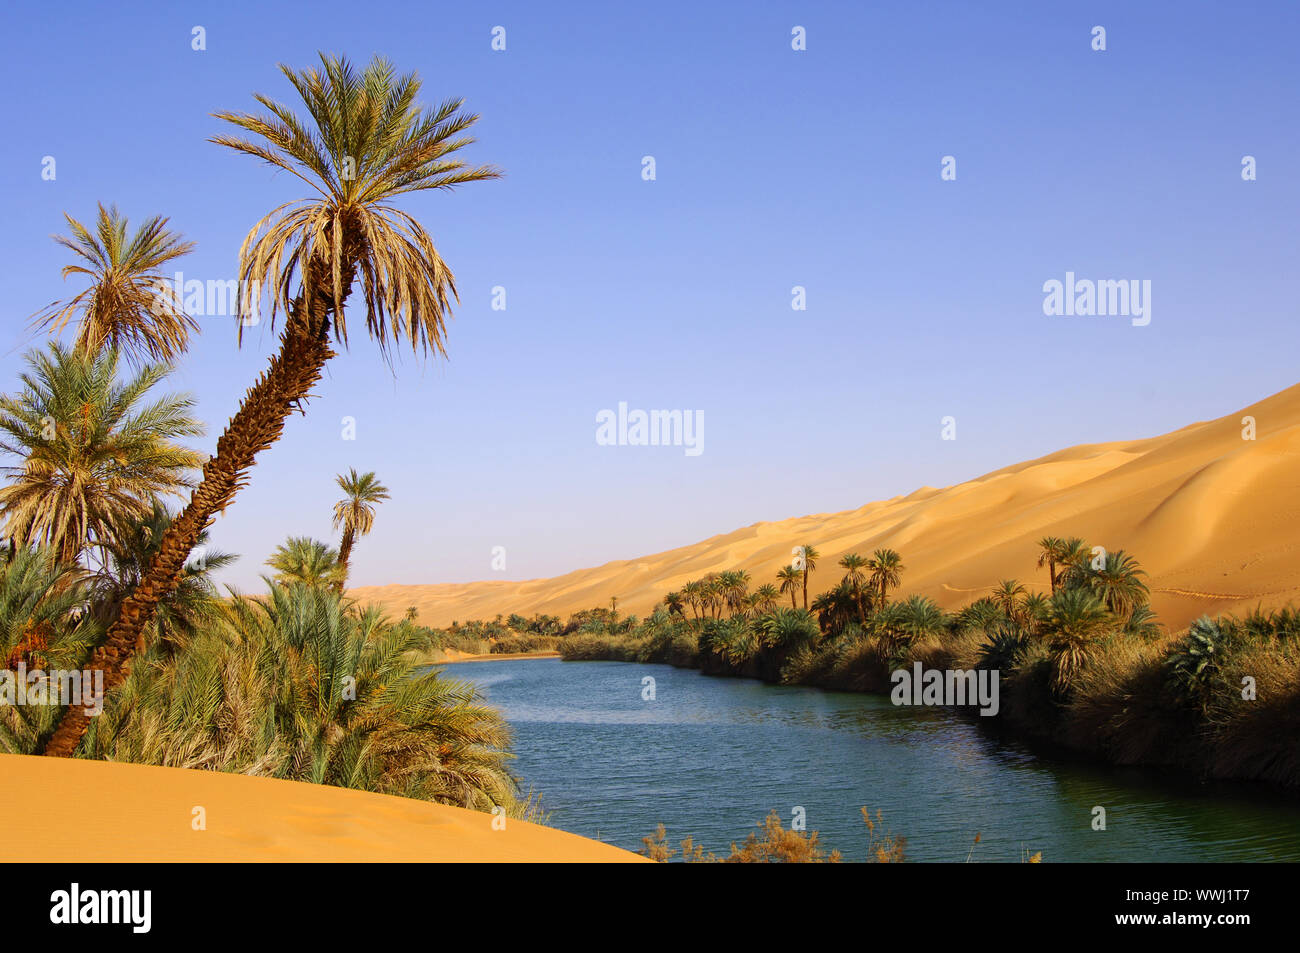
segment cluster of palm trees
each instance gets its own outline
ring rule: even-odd
[[[456,298],[455,278],[420,222],[395,204],[410,193],[449,189],[500,175],[493,167],[469,165],[459,157],[477,117],[452,98],[428,109],[419,104],[420,80],[377,57],[359,71],[341,57],[322,55],[319,68],[280,68],[300,100],[303,112],[259,94],[261,113],[218,112],[237,132],[210,140],[285,171],[309,188],[309,196],[281,205],[253,225],[238,255],[240,285],[264,290],[270,300],[269,326],[281,325],[278,351],[246,394],[206,461],[179,442],[203,432],[185,395],[149,396],[188,347],[195,324],[166,282],[164,268],[194,247],[157,216],[133,232],[117,208],[101,206],[93,226],[67,217],[69,234],[56,239],[76,257],[63,274],[85,284],[75,295],[38,313],[38,325],[54,334],[75,324],[72,346],[54,343],[31,354],[20,392],[0,400],[0,450],[15,458],[0,494],[0,520],[9,543],[7,565],[19,566],[28,551],[48,551],[64,572],[116,572],[110,617],[86,645],[110,695],[127,684],[134,659],[152,643],[148,636],[194,574],[193,557],[213,517],[231,504],[259,454],[279,439],[289,415],[303,407],[337,346],[348,346],[347,304],[357,283],[365,329],[384,352],[406,343],[417,353],[444,354],[445,321]],[[354,541],[369,530],[383,490],[371,474],[339,478],[345,494],[334,515],[342,535],[331,585],[341,591]],[[81,707],[68,707],[54,731],[42,738],[45,754],[68,757],[76,752],[91,723]],[[188,500],[174,517],[159,505],[188,491]],[[261,302],[243,296],[240,318],[249,318]],[[104,615],[97,607],[80,606],[76,618]],[[7,639],[14,646],[28,644],[21,635]]]
[[[1002,580],[989,594],[955,613],[947,613],[929,597],[915,595],[891,600],[906,568],[898,551],[880,547],[868,558],[854,552],[843,555],[837,564],[845,572],[837,584],[799,608],[797,601],[821,555],[812,544],[795,547],[795,561],[777,571],[777,585],[767,584],[750,593],[750,573],[738,570],[712,573],[664,596],[663,611],[700,631],[701,648],[712,648],[733,664],[763,651],[765,629],[777,624],[805,628],[814,618],[816,637],[804,644],[823,644],[835,652],[845,637],[872,639],[883,662],[898,663],[918,644],[963,632],[977,632],[987,640],[982,657],[1013,667],[1026,648],[1038,643],[1050,654],[1055,692],[1064,694],[1105,637],[1117,635],[1149,639],[1159,632],[1139,562],[1123,550],[1107,552],[1078,538],[1046,537],[1039,542],[1038,566],[1048,568],[1049,592],[1032,592],[1016,579]],[[775,620],[777,598],[790,596],[789,613],[802,612],[807,621]]]
[[[1059,695],[1067,694],[1071,685],[1106,638],[1116,636],[1151,640],[1161,631],[1148,601],[1148,589],[1142,578],[1145,574],[1136,559],[1122,550],[1107,552],[1076,537],[1064,539],[1048,536],[1039,541],[1038,567],[1048,568],[1048,593],[1032,592],[1016,579],[1003,580],[986,596],[956,613],[954,627],[990,634],[984,656],[995,667],[1013,668],[1028,649],[1040,645],[1049,654],[1053,690]]]
[[[694,621],[721,618],[724,611],[731,617],[750,617],[772,612],[781,596],[789,594],[792,609],[798,609],[797,595],[802,591],[804,611],[810,609],[808,594],[809,579],[821,554],[814,546],[806,544],[795,548],[796,558],[792,563],[781,567],[776,574],[776,584],[766,583],[749,593],[750,574],[742,569],[708,574],[666,594],[663,603],[670,612],[684,618],[686,608],[690,609]],[[891,549],[877,549],[870,560],[852,552],[841,558],[839,565],[847,571],[842,582],[857,609],[859,619],[865,622],[870,606],[882,607],[888,604],[888,592],[899,585],[901,572],[905,569],[900,554]],[[825,601],[831,594],[825,594],[812,601],[811,611],[824,612],[830,603]]]

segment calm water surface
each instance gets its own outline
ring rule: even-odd
[[[841,693],[703,675],[666,666],[545,659],[444,665],[447,674],[476,683],[515,728],[516,773],[539,792],[553,826],[633,850],[662,822],[673,845],[689,833],[708,850],[723,853],[775,807],[788,825],[794,805],[806,808],[808,826],[849,859],[864,859],[866,836],[858,808],[882,809],[889,830],[907,837],[910,860],[965,861],[976,831],[981,835],[973,860],[1016,861],[1026,852],[1042,851],[1046,861],[1300,861],[1300,799],[1243,786],[1203,785],[1185,778],[1164,780],[1151,772],[1037,758],[1018,745],[991,739],[963,719],[939,710],[895,707],[883,696]],[[1093,831],[1089,823],[1096,804],[1107,809],[1107,831]],[[642,677],[656,679],[656,700],[642,701]]]

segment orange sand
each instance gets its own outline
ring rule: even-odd
[[[771,581],[797,544],[809,542],[822,552],[809,591],[827,590],[843,573],[835,564],[847,551],[867,555],[884,545],[901,551],[906,564],[901,592],[927,594],[948,609],[969,603],[1003,578],[1016,578],[1038,590],[1046,589],[1046,570],[1036,569],[1037,540],[1044,535],[1081,536],[1093,544],[1132,552],[1149,573],[1153,607],[1165,624],[1176,630],[1203,613],[1241,612],[1300,599],[1300,391],[1300,384],[1235,413],[1154,438],[1074,447],[943,489],[927,488],[854,510],[757,524],[675,550],[532,581],[363,587],[350,592],[361,601],[380,603],[397,615],[415,605],[422,623],[442,627],[453,620],[490,619],[500,613],[548,613],[565,617],[574,610],[605,605],[617,595],[621,611],[646,615],[666,592],[709,572],[739,569],[750,571],[754,586]],[[1243,416],[1256,418],[1257,440],[1242,440]]]
[[[475,861],[520,862],[543,861],[618,862],[643,860],[635,854],[572,834],[511,819],[503,831],[493,831],[491,815],[426,802],[319,785],[205,771],[0,754],[0,817],[10,818],[3,851],[7,860],[54,862],[213,861]],[[192,810],[198,805],[206,810],[206,830],[192,830]]]

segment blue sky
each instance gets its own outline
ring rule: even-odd
[[[202,3],[121,9],[90,2],[9,9],[0,46],[9,134],[3,147],[3,379],[12,381],[32,340],[25,318],[72,288],[60,282],[62,211],[89,220],[100,199],[136,219],[161,212],[199,248],[179,265],[189,278],[230,278],[243,234],[269,209],[304,194],[297,180],[204,141],[221,129],[211,111],[255,108],[252,92],[291,100],[275,63],[310,66],[321,49],[364,61],[377,52],[424,77],[426,101],[461,95],[482,118],[471,158],[501,166],[507,177],[409,201],[456,273],[462,301],[450,329],[448,362],[401,361],[394,377],[361,334],[330,366],[306,417],[295,417],[213,533],[215,545],[244,555],[225,580],[254,587],[268,552],[289,533],[329,538],[335,472],[374,468],[394,494],[354,556],[354,584],[532,578],[671,548],[761,520],[846,509],[929,485],[946,485],[1072,444],[1148,436],[1229,412],[1295,383],[1299,12],[1298,4],[1020,3],[525,4],[325,3]],[[208,318],[172,383],[197,395],[209,450],[276,342],[256,330],[239,350],[231,318]],[[1152,281],[1152,323],[1139,329],[1122,317],[1045,317],[1042,284],[1065,276]],[[597,446],[595,415],[618,405],[703,411],[705,449]],[[940,181],[941,156],[957,158],[957,180]],[[1242,156],[1256,156],[1258,181],[1241,180]],[[792,286],[807,288],[807,311],[791,310]],[[957,440],[939,439],[943,416],[957,418]],[[491,570],[492,546],[506,547],[506,572]],[[1106,27],[1107,51],[1091,50],[1093,26]],[[807,50],[791,50],[793,26],[806,27]],[[506,288],[507,310],[491,309],[492,287]],[[656,181],[642,180],[642,156],[656,158]],[[57,179],[41,179],[43,156],[56,157]],[[342,417],[356,418],[356,440],[341,440]],[[206,51],[191,50],[193,26],[206,29]],[[506,51],[491,50],[496,25],[506,27]]]

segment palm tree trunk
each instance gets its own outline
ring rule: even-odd
[[[280,350],[261,377],[251,387],[217,443],[216,454],[203,465],[201,479],[189,502],[164,535],[159,549],[134,591],[125,600],[103,643],[94,651],[88,669],[102,669],[105,694],[121,685],[128,676],[140,633],[154,615],[159,602],[177,589],[185,562],[211,518],[231,503],[259,452],[278,441],[288,416],[308,397],[310,389],[320,378],[325,364],[334,353],[329,344],[329,316],[333,303],[318,296],[311,309],[321,316],[312,321],[299,301],[287,319]],[[49,756],[71,757],[90,725],[84,706],[69,706],[42,753]],[[353,268],[344,271],[345,288],[350,287]]]
[[[803,594],[804,610],[808,611],[808,568],[806,565],[803,571],[803,578],[802,582],[803,586]]]
[[[354,543],[354,534],[351,526],[346,526],[341,539],[338,558],[339,576],[336,588],[338,592],[343,593],[348,573],[350,553]]]

